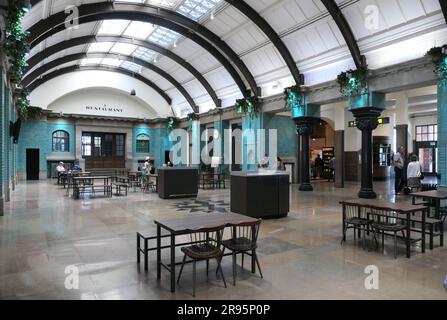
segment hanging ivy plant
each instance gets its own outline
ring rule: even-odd
[[[168,121],[167,128],[169,131],[172,131],[177,123],[177,118],[173,117],[168,117]]]
[[[254,116],[260,112],[260,106],[259,99],[256,97],[249,97],[251,98],[241,99],[237,100],[234,109],[235,107],[235,112],[242,115],[243,114],[253,117]]]
[[[23,76],[24,70],[26,66],[26,55],[29,51],[29,43],[27,40],[29,33],[22,28],[22,20],[25,13],[26,1],[22,0],[8,0],[8,15],[6,29],[6,40],[4,46],[5,52],[8,58],[10,65],[9,74],[11,83],[19,83]]]
[[[284,93],[285,97],[285,108],[284,106],[285,111],[290,111],[294,108],[296,107],[303,106],[304,104],[304,97],[301,91],[300,86],[296,85],[285,89]]]
[[[193,121],[195,121],[200,120],[200,116],[198,114],[194,113],[190,113],[190,115],[189,113],[187,117],[188,119],[188,128],[191,129],[192,127]]]
[[[368,89],[368,76],[369,70],[367,66],[366,67],[362,67],[355,70],[351,69],[345,72],[340,73],[337,78],[337,81],[340,87],[340,91],[342,95],[348,97],[361,95],[367,93]]]
[[[236,100],[236,103],[234,107],[236,113],[239,114],[245,114],[246,112],[246,103],[245,99],[240,99]]]
[[[447,45],[445,45],[441,47],[436,47],[432,48],[428,51],[426,55],[430,57],[435,66],[434,72],[436,73],[440,80],[440,85],[447,85]]]

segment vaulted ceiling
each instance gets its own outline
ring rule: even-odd
[[[133,1],[55,0],[31,0],[32,7],[24,20],[24,27],[31,32],[32,48],[28,59],[29,65],[25,79],[32,89],[64,72],[82,72],[83,67],[89,70],[96,67],[102,70],[106,67],[110,72],[126,70],[143,81],[148,81],[171,100],[173,109],[179,117],[192,111],[203,112],[216,107],[232,106],[236,99],[253,94],[268,96],[282,92],[284,88],[297,83],[310,85],[332,80],[342,71],[368,63],[371,68],[378,68],[420,57],[433,45],[447,42],[446,21],[440,4],[445,4],[443,0],[214,0],[137,0]],[[72,3],[77,6],[80,18],[76,27],[66,23],[73,14]]]

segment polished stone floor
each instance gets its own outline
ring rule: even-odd
[[[151,256],[149,273],[144,273],[136,265],[136,231],[154,234],[153,219],[161,217],[174,217],[213,211],[218,214],[229,210],[229,190],[213,191],[201,191],[198,200],[162,200],[153,194],[130,193],[127,198],[73,200],[65,196],[65,192],[52,182],[22,183],[12,195],[12,201],[6,205],[5,214],[0,220],[0,299],[192,299],[192,265],[187,266],[176,294],[170,294],[168,273],[164,271],[162,281],[156,281],[155,256]],[[236,287],[230,284],[226,290],[222,282],[216,279],[213,271],[207,279],[204,264],[198,266],[197,299],[447,299],[447,294],[443,282],[447,272],[447,248],[439,248],[422,255],[418,247],[413,248],[413,258],[405,259],[405,247],[400,243],[398,259],[394,259],[391,238],[387,243],[385,254],[373,251],[369,252],[354,243],[352,233],[348,233],[348,242],[341,247],[341,210],[338,204],[339,200],[356,197],[357,184],[350,184],[344,189],[334,189],[332,184],[319,182],[314,193],[300,193],[295,185],[291,187],[291,213],[286,219],[263,221],[259,241],[259,254],[264,280],[239,267]],[[379,271],[379,290],[365,289],[365,268],[371,265],[377,266]],[[66,290],[66,266],[75,266],[79,271],[79,290]],[[389,183],[377,183],[376,188],[383,198],[388,198]],[[223,264],[226,280],[231,281],[231,258],[225,258]],[[405,196],[400,196],[397,201],[409,201]],[[183,255],[178,251],[178,260]]]

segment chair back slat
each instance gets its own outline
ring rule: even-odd
[[[243,223],[230,225],[232,231],[232,235],[231,235],[233,239],[243,238],[248,239],[254,245],[257,241],[258,236],[260,227],[262,220],[260,219],[253,222],[247,223]]]
[[[191,242],[198,243],[208,243],[211,241],[215,241],[218,247],[221,245],[223,234],[225,227],[225,225],[221,225],[223,226],[220,226],[209,228],[190,229],[188,232],[190,234],[190,238]]]
[[[395,211],[383,209],[373,208],[372,207],[371,212],[372,220],[377,223],[397,224],[399,220],[398,217],[398,213]]]

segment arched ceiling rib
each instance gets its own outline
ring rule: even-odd
[[[444,17],[446,21],[447,24],[447,0],[439,0],[440,4]]]
[[[81,45],[95,43],[102,43],[106,42],[115,43],[123,43],[130,44],[156,52],[171,59],[189,71],[203,86],[213,101],[216,107],[220,108],[222,103],[209,83],[198,70],[185,60],[173,52],[153,43],[123,36],[83,36],[60,42],[39,52],[27,60],[28,65],[25,70],[25,74],[31,70],[41,62],[52,55],[70,48]]]
[[[258,26],[275,46],[286,63],[295,81],[298,85],[304,84],[304,77],[300,73],[296,64],[290,52],[279,36],[266,20],[255,10],[243,0],[224,0],[236,8],[246,16]]]
[[[366,66],[366,60],[364,56],[362,56],[358,45],[355,37],[349,24],[341,11],[334,0],[321,0],[324,5],[327,9],[336,23],[339,29],[343,36],[350,51],[357,68],[364,67]]]
[[[98,66],[92,67],[86,67],[75,65],[59,69],[42,76],[26,87],[31,92],[41,85],[50,80],[62,75],[73,72],[78,71],[96,70],[109,71],[122,74],[128,76],[132,77],[142,82],[153,89],[162,96],[165,101],[170,105],[172,104],[172,100],[166,93],[150,80],[144,77],[139,74],[135,74],[128,70],[123,68],[115,67]]]
[[[333,80],[338,73],[359,64],[362,60],[360,52],[367,57],[371,68],[379,68],[421,57],[435,43],[445,43],[445,38],[441,32],[446,25],[445,12],[446,0],[393,0],[381,1],[355,0],[335,0],[334,11],[328,12],[328,1],[318,0],[245,0],[273,29],[286,46],[298,66],[300,72],[306,75],[306,84],[311,85]],[[277,49],[271,39],[267,39],[259,26],[227,1],[226,5],[219,5],[213,13],[212,19],[209,11],[196,20],[214,33],[229,45],[245,63],[267,96],[282,92],[282,88],[291,85],[293,80]],[[204,50],[188,39],[182,39],[173,46],[173,42],[164,47],[180,55],[204,75],[217,91],[225,106],[230,105],[238,92],[227,72]],[[99,23],[90,23],[91,28],[83,25],[79,30],[71,30],[50,38],[39,46],[42,49],[64,39],[98,33]],[[37,7],[24,23],[28,26],[61,10],[65,1],[47,1],[47,5]],[[181,81],[186,88],[188,79],[184,70],[174,65],[170,60],[162,58],[157,64]],[[335,21],[333,16],[339,16],[341,11],[345,20],[345,26],[349,27],[361,51],[347,47],[346,33]],[[368,27],[365,23],[366,10],[373,3],[379,11],[379,22],[377,26]],[[168,7],[176,12],[187,0],[168,0],[175,5]],[[204,97],[204,92],[192,96],[199,101]],[[90,3],[96,0],[78,0],[76,4]],[[402,43],[408,50],[395,50]],[[157,3],[153,0],[141,0],[140,3]],[[188,0],[188,3],[199,3],[201,0]],[[57,55],[74,53],[74,49]],[[175,102],[177,92],[171,94]],[[151,36],[143,40],[153,41]],[[202,100],[203,105],[211,101]],[[183,101],[178,106],[182,109]],[[203,106],[204,110],[209,106]]]
[[[23,83],[27,86],[43,74],[54,68],[56,68],[66,63],[80,60],[88,58],[109,58],[117,60],[127,61],[151,70],[160,75],[171,83],[185,98],[194,112],[198,113],[199,111],[193,99],[184,87],[170,75],[158,67],[139,58],[117,54],[105,53],[79,53],[62,57],[52,61],[36,69],[24,78]]]
[[[85,4],[78,7],[79,11],[79,24],[108,19],[113,20],[121,19],[128,20],[147,22],[169,29],[190,39],[202,47],[216,58],[227,70],[233,78],[244,96],[248,96],[247,87],[237,71],[233,66],[221,52],[222,51],[236,66],[247,81],[253,93],[258,94],[258,89],[255,81],[249,70],[235,52],[223,41],[219,37],[209,30],[196,22],[178,13],[168,10],[146,5],[140,5],[134,4],[101,2],[99,3]],[[65,24],[66,16],[65,12],[58,12],[43,20],[41,20],[29,28],[31,47],[32,48],[42,41],[54,34],[65,29]]]

